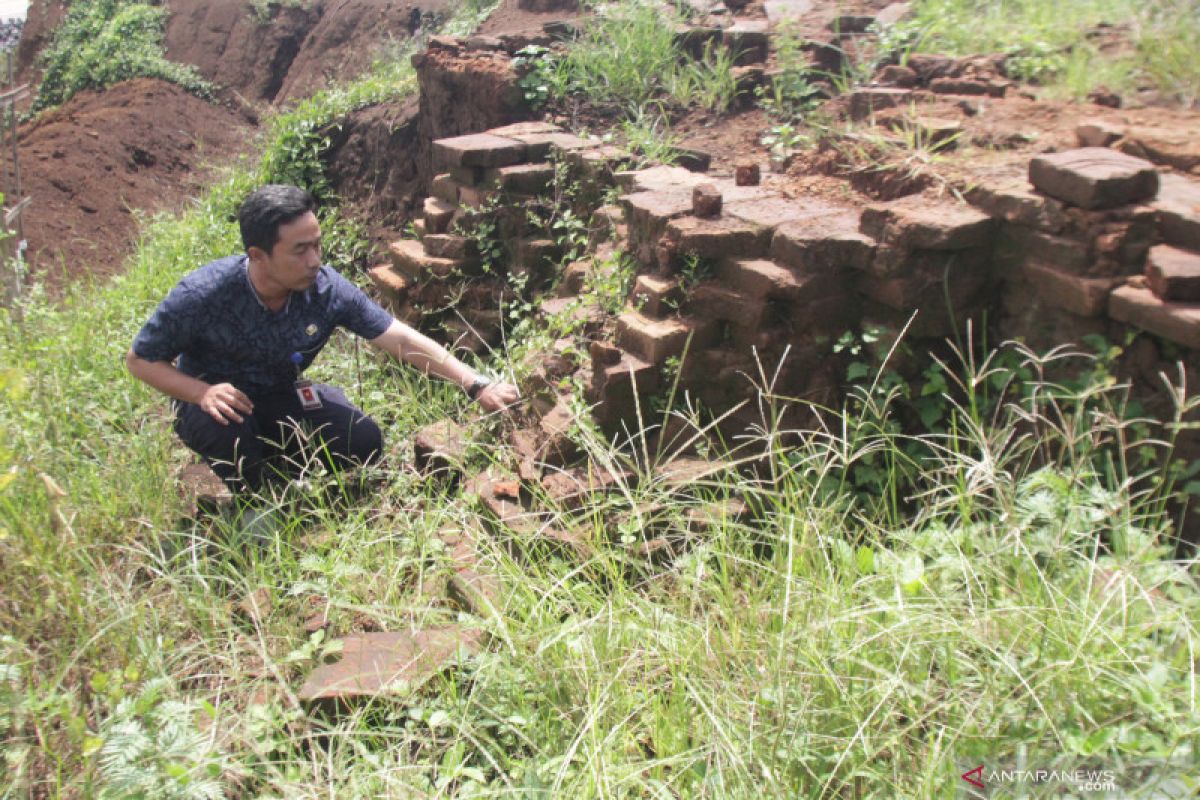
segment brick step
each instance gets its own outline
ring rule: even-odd
[[[860,231],[880,243],[894,248],[933,250],[958,250],[987,245],[991,240],[994,230],[994,222],[989,216],[966,204],[931,200],[920,195],[913,195],[892,202],[873,204],[863,210],[860,221]]]
[[[467,262],[462,260],[436,257],[428,254],[420,240],[400,240],[389,244],[389,251],[394,269],[412,281],[420,282],[431,277],[444,278],[448,277],[456,271],[467,267]]]
[[[368,275],[372,282],[388,302],[398,307],[404,304],[408,299],[411,282],[407,277],[399,273],[389,264],[382,264],[368,269]]]
[[[1125,285],[1114,290],[1109,298],[1108,315],[1115,320],[1142,328],[1147,331],[1188,348],[1200,348],[1200,304],[1188,304],[1165,301],[1156,296],[1149,288],[1143,288],[1133,285]]]
[[[1150,288],[1156,296],[1163,300],[1181,302],[1200,302],[1200,253],[1163,244],[1151,248],[1146,263],[1145,274]]]
[[[635,310],[629,309],[617,318],[616,342],[620,348],[653,365],[662,365],[668,358],[682,355],[686,349],[705,347],[712,343],[718,327],[714,321],[671,318],[659,320],[652,319]]]
[[[1157,197],[1151,204],[1158,214],[1159,233],[1164,243],[1200,252],[1200,181],[1189,179],[1178,175],[1164,174],[1160,176],[1160,185]]]

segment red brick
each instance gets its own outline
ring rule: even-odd
[[[390,263],[373,267],[368,272],[369,277],[380,292],[388,302],[400,307],[408,298],[410,283],[409,279],[394,270]]]
[[[548,163],[536,163],[515,165],[488,170],[482,179],[485,185],[498,187],[503,191],[531,195],[535,195],[547,191],[554,179],[554,167]]]
[[[690,188],[685,191],[671,191],[665,192],[651,191],[639,192],[622,196],[621,201],[625,208],[632,243],[653,243],[662,235],[669,220],[688,214],[692,209]]]
[[[990,241],[993,231],[993,222],[990,217],[962,203],[932,201],[918,194],[888,203],[882,203],[869,206],[862,212],[860,230],[883,244],[906,249],[955,250],[986,245]]]
[[[661,317],[678,309],[681,293],[677,280],[642,274],[637,277],[629,299],[631,305],[645,315],[653,317]]]
[[[701,184],[693,187],[692,198],[692,212],[697,217],[706,218],[720,217],[722,205],[722,195],[713,184]]]
[[[423,428],[414,436],[414,461],[418,470],[423,473],[448,473],[459,476],[465,462],[467,447],[464,430],[451,420],[443,420]]]
[[[735,182],[737,186],[756,186],[760,184],[761,180],[761,170],[759,164],[738,164],[735,169]]]
[[[1160,177],[1161,183],[1157,197],[1152,204],[1157,213],[1159,229],[1164,242],[1179,247],[1200,251],[1200,181],[1189,179],[1179,175],[1165,174]]]
[[[436,234],[446,233],[457,209],[455,205],[434,197],[425,198],[423,206],[423,214],[427,233]]]
[[[453,178],[449,173],[446,173],[435,176],[432,180],[430,186],[430,195],[445,202],[453,204],[457,202],[459,184]]]
[[[1106,310],[1109,293],[1123,281],[1119,278],[1088,278],[1045,264],[1030,262],[1023,265],[1021,272],[1036,294],[1038,301],[1081,317],[1093,317],[1101,315]]]
[[[692,255],[702,258],[719,258],[729,256],[737,256],[753,258],[766,255],[771,238],[771,230],[741,220],[725,217],[713,219],[700,219],[693,217],[682,217],[668,221],[666,234],[674,244],[676,252],[683,256]]]
[[[433,257],[427,254],[421,242],[414,240],[401,240],[390,244],[389,249],[394,268],[399,272],[415,281],[422,281],[431,276],[446,278],[464,266],[462,261],[451,259]]]
[[[851,95],[849,103],[849,113],[852,119],[861,120],[880,110],[902,106],[906,106],[912,99],[912,90],[903,88],[883,87],[866,87],[854,91]]]
[[[433,145],[433,157],[435,165],[445,167],[495,167],[518,163],[525,157],[525,145],[520,141],[485,133],[434,140]]]
[[[407,632],[378,632],[354,634],[343,638],[338,662],[320,666],[310,673],[297,695],[302,702],[325,700],[345,701],[365,697],[408,696],[447,668],[460,650],[473,654],[481,648],[485,634],[479,630],[450,626]]]
[[[1150,162],[1104,148],[1082,148],[1060,153],[1038,156],[1030,160],[1029,179],[1042,192],[1076,206],[1088,209],[1108,208],[1140,201],[1154,196],[1159,186],[1158,173]]]
[[[1176,248],[1169,245],[1157,245],[1150,250],[1146,265],[1145,272],[1150,289],[1160,298],[1164,300],[1186,302],[1200,302],[1200,254]]]
[[[800,269],[819,271],[844,268],[865,269],[870,265],[875,249],[875,241],[858,231],[858,218],[853,211],[782,224],[776,231],[771,241],[770,257],[779,263]]]
[[[660,320],[651,319],[635,311],[626,311],[617,318],[616,342],[622,349],[651,364],[660,365],[669,357],[682,355],[686,348],[704,347],[711,343],[715,333],[715,326],[710,323],[672,318]]]
[[[1200,349],[1200,305],[1181,304],[1161,300],[1149,289],[1127,285],[1115,289],[1109,297],[1108,314],[1112,318],[1138,327],[1188,348]]]
[[[478,258],[478,249],[475,241],[464,236],[449,234],[427,234],[422,241],[427,254],[434,257],[461,260],[466,260]]]

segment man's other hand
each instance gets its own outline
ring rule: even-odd
[[[515,385],[504,383],[491,383],[482,389],[476,398],[478,403],[488,412],[505,411],[519,400],[519,391]]]
[[[204,392],[197,403],[201,409],[222,425],[228,425],[230,421],[241,423],[245,419],[238,412],[249,415],[253,410],[253,406],[249,398],[241,391],[231,384],[227,383],[210,385]]]

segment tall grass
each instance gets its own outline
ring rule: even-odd
[[[1099,85],[1122,93],[1141,88],[1154,88],[1168,98],[1190,105],[1195,103],[1200,82],[1200,67],[1193,55],[1200,44],[1200,16],[1192,0],[1083,0],[1067,3],[1047,3],[1036,0],[922,0],[915,4],[915,19],[902,25],[904,35],[915,37],[918,50],[959,55],[995,52],[1009,52],[1011,70],[1019,77],[1040,82],[1061,93],[1080,98]]]
[[[784,430],[781,399],[764,377],[757,397],[760,429],[725,455],[731,466],[680,488],[663,480],[644,438],[615,446],[584,425],[572,433],[590,464],[628,468],[615,491],[572,509],[542,501],[549,525],[578,531],[592,548],[587,557],[566,556],[503,528],[493,530],[461,489],[422,479],[409,465],[406,440],[417,427],[447,416],[463,420],[475,445],[470,468],[512,469],[495,420],[474,418],[460,392],[364,354],[349,338],[332,342],[314,377],[339,383],[385,426],[390,458],[374,495],[353,500],[320,470],[264,501],[279,506],[287,524],[268,543],[253,543],[185,512],[173,476],[191,457],[171,436],[165,403],[125,374],[120,357],[149,309],[184,271],[237,247],[231,212],[250,186],[312,168],[310,133],[355,103],[412,86],[403,76],[321,97],[276,124],[261,162],[243,164],[185,214],[151,221],[126,274],[52,305],[37,291],[0,335],[0,731],[4,741],[0,796],[129,797],[946,797],[973,765],[1114,769],[1126,790],[1184,792],[1197,764],[1197,565],[1172,557],[1173,531],[1164,503],[1172,488],[1140,453],[1166,454],[1191,400],[1178,388],[1179,418],[1162,425],[1125,419],[1122,389],[1107,383],[1066,387],[1048,378],[1068,355],[1017,354],[1032,381],[1010,402],[986,411],[971,399],[1001,371],[995,359],[947,366],[947,424],[917,438],[927,456],[903,480],[904,503],[871,502],[849,477],[864,462],[900,464],[911,458],[913,437],[892,424],[897,397],[877,381],[815,432]],[[452,623],[481,627],[490,643],[422,689],[331,717],[299,707],[294,687],[349,631]],[[494,612],[474,617],[447,601],[443,585],[454,569],[442,536],[470,535],[502,589]],[[306,634],[302,625],[316,608],[328,612],[329,633]],[[662,537],[678,548],[650,560],[640,553],[646,539]],[[753,509],[749,519],[725,511],[735,496]],[[698,439],[711,427],[692,417]]]

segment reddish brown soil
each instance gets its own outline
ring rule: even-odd
[[[21,129],[19,148],[24,194],[34,198],[24,216],[24,233],[29,245],[28,254],[34,273],[43,276],[53,289],[82,276],[103,277],[119,270],[138,229],[133,211],[151,212],[175,209],[201,188],[210,166],[226,160],[243,147],[252,128],[235,111],[197,99],[176,86],[156,80],[142,79],[118,85],[104,92],[85,92]]]
[[[496,36],[502,34],[540,32],[546,22],[561,20],[575,20],[581,15],[576,11],[531,12],[520,9],[516,0],[504,0],[481,26],[477,32],[481,35]]]

